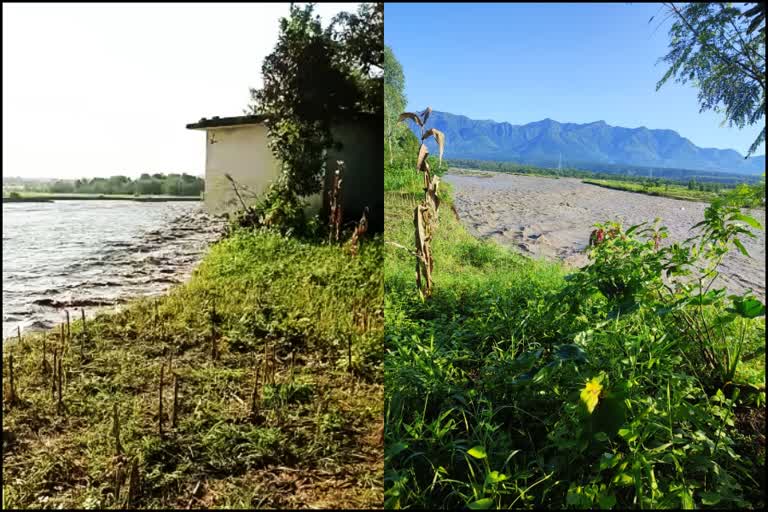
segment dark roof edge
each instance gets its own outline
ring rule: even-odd
[[[223,118],[216,116],[210,119],[202,118],[196,123],[187,124],[186,129],[202,129],[215,127],[234,126],[238,125],[257,124],[264,122],[266,118],[265,116],[257,115],[243,115],[245,116],[223,117]]]
[[[210,119],[203,118],[195,123],[186,124],[186,129],[205,129],[209,128],[256,124],[263,123],[268,117],[264,115],[243,115],[245,116],[223,117],[219,117],[215,116]],[[360,120],[364,119],[371,120],[383,117],[383,113],[357,112],[342,112],[337,115],[337,120]]]

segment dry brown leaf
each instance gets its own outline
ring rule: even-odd
[[[432,112],[432,108],[431,107],[427,107],[421,114],[422,120],[423,118],[423,123],[426,124],[429,117]]]
[[[445,135],[440,131],[434,128],[432,128],[423,134],[422,140],[424,140],[430,136],[434,137],[438,145],[439,149],[439,159],[441,164],[444,149]]]
[[[421,171],[422,170],[422,166],[426,160],[427,157],[429,153],[427,148],[425,144],[422,143],[420,147],[418,156],[417,161],[417,169]]]
[[[406,119],[411,119],[421,127],[423,127],[423,123],[421,119],[417,114],[409,112],[403,112],[405,113],[401,113],[398,119],[398,122],[402,122]]]

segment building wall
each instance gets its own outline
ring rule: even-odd
[[[280,173],[280,165],[267,146],[268,134],[264,124],[252,124],[229,127],[209,128],[207,132],[205,203],[207,210],[216,215],[235,211],[242,208],[230,184],[224,175],[228,173],[234,178],[247,204],[251,204]],[[345,160],[345,169],[342,194],[345,222],[358,221],[365,206],[369,207],[369,228],[374,231],[383,231],[383,168],[380,162],[383,154],[382,122],[381,118],[366,118],[336,125],[333,129],[333,136],[343,144],[340,151],[329,151],[326,167],[328,172],[323,192],[304,199],[309,203],[306,212],[311,215],[320,212],[327,220],[328,200],[327,189],[329,178],[335,170],[337,160]]]
[[[205,205],[209,212],[216,215],[239,210],[241,206],[229,180],[225,176],[226,172],[230,174],[237,184],[241,194],[247,203],[252,202],[255,197],[263,193],[271,181],[279,175],[280,167],[267,145],[267,131],[266,126],[259,124],[213,128],[206,130],[206,164],[205,187]]]

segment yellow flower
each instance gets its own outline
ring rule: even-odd
[[[604,388],[597,378],[594,378],[586,383],[585,388],[581,391],[580,396],[581,399],[585,404],[590,414],[593,412],[598,403],[600,394]]]

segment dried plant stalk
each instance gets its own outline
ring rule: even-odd
[[[341,197],[342,191],[341,187],[343,180],[344,162],[340,160],[337,163],[337,169],[334,174],[331,188],[329,192],[329,242],[333,241],[338,242],[340,237],[340,231],[343,215],[342,199]]]
[[[159,435],[162,439],[164,435],[163,428],[163,398],[164,376],[164,364],[161,364],[160,371],[160,376],[158,392],[158,429]]]
[[[174,374],[173,389],[173,403],[171,421],[171,425],[174,429],[177,425],[178,405],[178,400],[179,380],[178,375]]]
[[[112,431],[115,442],[115,447],[116,455],[121,456],[123,453],[123,448],[120,441],[120,431],[118,409],[117,403],[114,403],[113,406],[113,431]]]

